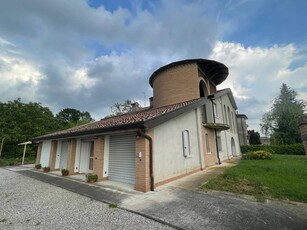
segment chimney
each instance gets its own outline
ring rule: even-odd
[[[150,97],[149,100],[150,104],[150,108],[153,108],[153,97]]]
[[[134,112],[139,110],[140,108],[139,103],[137,102],[135,102],[131,104],[132,108],[131,106],[131,111]]]

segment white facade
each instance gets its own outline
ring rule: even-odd
[[[200,148],[201,138],[199,130],[199,124],[198,119],[200,110],[196,109],[195,110],[189,111],[154,128],[154,169],[155,181],[158,182],[197,170],[201,168],[202,152]],[[184,154],[184,141],[183,134],[188,130],[189,146],[189,151],[191,153],[186,156]]]
[[[236,111],[232,104],[228,94],[227,93],[215,99],[213,102],[215,105],[216,110],[215,113],[215,117],[216,123],[220,123],[229,125],[230,129],[222,131],[217,131],[217,138],[220,138],[219,145],[219,155],[221,161],[232,158],[234,156],[240,155],[240,146],[238,137],[238,133],[236,121]]]

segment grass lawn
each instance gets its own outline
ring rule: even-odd
[[[3,166],[16,165],[20,165],[22,161],[22,157],[18,157],[20,158],[0,158],[0,167]],[[24,163],[27,164],[34,164],[35,162],[35,157],[25,157],[25,159]]]
[[[289,155],[273,155],[273,160],[241,160],[238,165],[227,169],[225,173],[211,180],[201,188],[202,191],[211,190],[217,190],[252,195],[256,197],[260,202],[266,198],[271,198],[296,201],[307,203],[307,156]]]

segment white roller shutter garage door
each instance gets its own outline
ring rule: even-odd
[[[109,149],[109,179],[115,181],[131,184],[135,185],[135,153],[136,133],[131,133],[127,134],[116,135],[110,136]]]

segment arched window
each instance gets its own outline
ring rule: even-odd
[[[208,96],[208,92],[205,82],[201,80],[199,84],[199,96],[202,97],[206,97]]]

